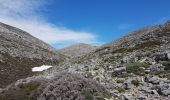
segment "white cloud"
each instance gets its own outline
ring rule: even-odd
[[[44,1],[46,0],[15,0],[15,3],[14,0],[0,0],[0,10],[1,8],[0,17],[0,22],[2,22],[19,28],[24,30],[28,32],[34,36],[52,45],[60,45],[60,48],[62,43],[63,46],[69,45],[75,43],[86,43],[93,44],[100,43],[96,40],[97,36],[92,33],[88,32],[80,31],[76,31],[63,27],[59,27],[46,21],[46,20],[41,17],[42,15],[39,13],[42,8],[44,9],[45,4],[48,4]]]

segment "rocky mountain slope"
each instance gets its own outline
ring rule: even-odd
[[[105,97],[109,96],[109,92],[101,85],[90,79],[85,78],[79,74],[70,73],[66,72],[60,72],[58,73],[54,73],[51,75],[46,76],[42,76],[32,77],[18,81],[14,84],[12,84],[8,87],[3,90],[0,91],[0,100],[92,100],[94,95],[97,100],[103,100],[103,97]]]
[[[2,23],[0,23],[0,87],[2,87],[18,79],[27,77],[31,75],[32,74],[31,69],[33,67],[39,66],[43,64],[56,64],[59,62],[64,60],[64,56],[56,52],[56,50],[49,45],[38,39],[30,35],[30,34],[19,29]]]
[[[86,44],[80,43],[81,44],[76,44],[62,49],[58,51],[60,52],[60,53],[68,56],[72,58],[73,57],[79,57],[89,53],[98,48],[96,47],[98,46],[94,46]]]
[[[87,54],[80,57],[76,57],[66,60],[55,67],[51,69],[44,72],[43,75],[31,77],[27,79],[20,80],[8,87],[0,91],[0,98],[6,99],[11,98],[6,95],[11,95],[15,97],[21,96],[19,97],[21,98],[25,96],[29,99],[34,97],[39,100],[89,100],[170,100],[170,21],[162,25],[151,27],[147,27],[137,31],[128,34],[122,38],[110,43],[106,44]],[[31,83],[38,79],[41,85],[33,84]],[[42,84],[47,82],[51,85],[42,85]],[[65,72],[64,76],[61,72]],[[25,94],[22,93],[27,90]],[[56,80],[54,77],[51,76],[56,76]],[[68,77],[66,73],[69,73]],[[102,90],[98,89],[102,87]],[[17,97],[15,100],[19,100]],[[81,90],[88,90],[84,91]]]
[[[81,74],[87,78],[90,78],[105,86],[109,90],[112,95],[112,97],[108,99],[113,100],[117,99],[120,100],[152,100],[150,99],[159,100],[169,100],[170,90],[170,60],[170,21],[162,25],[151,27],[147,27],[131,33],[113,42],[106,44],[92,52],[79,58],[75,58],[65,62],[58,67],[51,70],[50,73],[59,71],[63,70],[67,70],[69,72],[77,73]]]

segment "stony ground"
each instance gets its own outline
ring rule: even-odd
[[[161,26],[157,26],[149,28],[148,27],[130,34],[110,44],[107,44],[100,48],[84,56],[76,58],[73,58],[57,66],[50,71],[45,72],[45,74],[51,73],[59,71],[66,70],[69,72],[78,73],[88,78],[92,79],[105,86],[109,90],[112,95],[112,97],[108,99],[113,100],[115,99],[124,100],[169,100],[170,98],[170,23],[168,22]]]

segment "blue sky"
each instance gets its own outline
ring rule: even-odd
[[[170,0],[56,0],[51,6],[49,11],[46,16],[51,16],[49,20],[54,23],[60,25],[62,25],[75,30],[80,30],[80,29],[92,32],[98,34],[99,36],[100,41],[104,42],[108,42],[118,38],[119,37],[120,37],[128,32],[132,31],[145,26],[150,25],[159,24],[165,21],[166,20],[170,19]]]
[[[16,4],[20,7],[18,7],[17,11],[11,11],[10,7],[2,5],[4,2],[6,5],[10,5],[8,1],[12,0],[0,0],[0,8],[4,10],[4,12],[9,12],[4,14],[0,13],[0,14],[8,18],[0,19],[0,21],[17,26],[18,27],[27,31],[38,38],[48,43],[57,48],[61,48],[67,46],[80,42],[92,44],[103,44],[114,40],[132,31],[136,30],[145,26],[161,24],[170,19],[170,0],[48,0],[48,2],[45,0],[37,0],[36,2],[32,0],[28,1],[29,0],[15,0],[21,2],[21,4]],[[31,23],[27,21],[32,21],[30,26],[23,24],[24,22]],[[25,7],[24,11],[20,11],[18,9]],[[15,22],[11,18],[20,19]],[[17,24],[17,22],[22,23],[22,26]],[[30,4],[25,6],[25,3]],[[13,14],[7,14],[10,12]],[[29,16],[29,18],[26,17]]]

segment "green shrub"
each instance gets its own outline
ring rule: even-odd
[[[137,80],[132,80],[131,83],[137,87],[139,86],[140,82]]]
[[[105,100],[105,98],[101,97],[96,97],[95,100]]]
[[[145,68],[149,67],[149,65],[144,63],[134,62],[135,63],[130,63],[126,64],[126,69],[128,73],[133,73],[137,75],[144,75],[144,70],[140,69],[140,67],[145,67]]]
[[[37,82],[30,82],[32,83],[23,84],[19,87],[21,88],[15,89],[17,88],[11,88],[4,92],[5,93],[0,94],[0,100],[31,100],[30,96],[31,94],[36,92],[38,87],[39,87],[40,84]]]
[[[86,91],[88,90],[82,92],[84,93],[82,93],[85,97],[86,100],[93,100],[94,98],[93,93],[90,91]]]
[[[170,70],[166,70],[164,71],[157,71],[150,73],[158,76],[161,78],[166,78],[170,79]]]
[[[133,52],[134,48],[119,48],[115,50],[111,53],[124,53],[129,52]]]
[[[159,40],[155,40],[153,41],[149,41],[139,44],[138,44],[134,47],[137,49],[142,49],[146,47],[152,47],[158,45],[162,44],[161,43]]]
[[[113,79],[114,77],[123,78],[124,78],[132,76],[128,73],[116,74],[118,73],[113,72],[112,75]]]
[[[125,89],[121,87],[117,87],[116,90],[118,90],[120,93],[125,92]]]
[[[165,61],[161,63],[165,66],[164,70],[169,71],[170,69],[170,61]]]
[[[100,74],[97,72],[96,73],[95,72],[96,76]]]
[[[125,81],[123,80],[118,80],[115,82],[119,83],[123,83]]]
[[[96,81],[100,82],[100,78],[98,77],[97,76]]]
[[[138,44],[134,47],[126,48],[119,48],[111,52],[114,53],[122,53],[133,52],[134,50],[141,49],[148,47],[152,47],[158,45],[162,44],[161,43],[159,40],[155,40],[153,41],[149,41]]]

